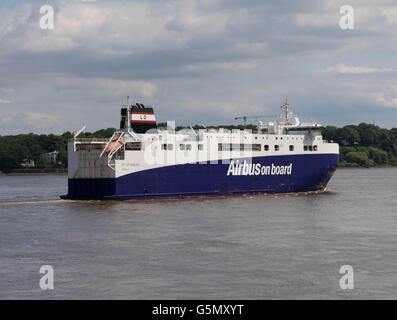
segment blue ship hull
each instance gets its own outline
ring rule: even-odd
[[[108,200],[166,198],[173,197],[216,196],[240,194],[279,193],[322,190],[327,184],[339,163],[339,154],[302,154],[298,155],[270,156],[252,158],[252,163],[258,163],[262,166],[288,166],[292,164],[291,174],[277,175],[228,175],[229,164],[222,164],[219,160],[219,164],[188,164],[162,167],[138,172],[111,179],[68,179],[68,194],[61,198],[66,199],[99,199]]]

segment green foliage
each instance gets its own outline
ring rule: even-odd
[[[364,152],[350,152],[346,154],[344,158],[348,163],[353,163],[357,164],[361,166],[368,166],[369,164],[369,160],[368,155]]]
[[[322,131],[323,138],[326,140],[337,142],[338,136],[338,128],[337,128],[333,126],[327,126],[323,128]]]
[[[81,137],[90,138],[100,138],[102,139],[109,138],[112,136],[116,129],[114,128],[108,128],[106,129],[102,129],[97,131],[93,133],[88,132],[84,133],[81,134]]]
[[[361,145],[366,146],[375,145],[377,142],[377,136],[378,138],[380,128],[379,127],[372,124],[360,123],[358,127],[358,131],[360,136],[361,141]]]
[[[0,171],[9,171],[20,168],[23,162],[33,160],[36,168],[49,168],[54,167],[67,168],[67,142],[74,137],[71,132],[66,132],[61,135],[56,135],[52,134],[46,135],[39,135],[31,133],[27,134],[22,134],[14,136],[0,136]],[[98,130],[93,133],[84,133],[79,137],[94,138],[110,138],[116,129],[112,128]],[[56,164],[52,164],[48,159],[45,153],[51,152],[55,150],[59,152]]]
[[[360,136],[356,126],[350,125],[341,128],[340,130],[340,134],[343,140],[349,144],[347,145],[355,145],[360,143]]]
[[[47,156],[45,154],[41,154],[37,160],[35,162],[35,167],[42,169],[43,168],[47,168],[52,166],[52,164],[49,160]]]
[[[352,146],[344,146],[340,147],[340,153],[345,155],[346,154],[350,152],[353,152],[357,150],[357,148]]]
[[[372,124],[362,123],[357,126],[349,125],[342,128],[338,128],[331,126],[324,127],[322,131],[324,140],[332,140],[340,144],[340,166],[350,166],[351,162],[346,159],[347,154],[351,152],[357,152],[364,153],[368,156],[368,161],[364,166],[383,165],[397,165],[397,128],[393,128],[390,130],[381,128]]]
[[[59,149],[59,152],[57,156],[57,163],[60,163],[61,165],[61,167],[67,167],[68,161],[68,156],[66,148],[61,148],[63,149]]]
[[[356,150],[356,148],[351,146],[341,146],[340,149],[340,162],[341,162],[345,159],[345,155],[350,152],[355,152]]]
[[[390,162],[389,161],[388,153],[385,151],[375,147],[369,147],[367,150],[369,158],[374,161],[375,164],[380,165],[386,165]]]

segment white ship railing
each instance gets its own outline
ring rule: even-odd
[[[76,139],[71,139],[68,141],[73,141],[79,143],[89,143],[93,142],[106,143],[108,142],[108,139],[98,138],[78,138]]]

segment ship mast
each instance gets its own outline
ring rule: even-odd
[[[287,122],[289,110],[289,105],[287,99],[286,99],[285,103],[280,107],[283,108],[285,112],[285,118]]]

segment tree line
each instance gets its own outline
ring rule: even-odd
[[[61,135],[56,135],[52,134],[46,135],[42,134],[40,135],[32,133],[26,134],[22,134],[11,136],[0,136],[0,171],[7,172],[22,168],[22,164],[34,160],[35,168],[40,169],[67,169],[67,142],[74,137],[71,132],[66,132]],[[79,138],[110,138],[116,129],[112,128],[102,129],[92,133],[88,132],[81,133]],[[50,162],[46,154],[54,151],[58,151],[57,159],[55,163]]]
[[[373,124],[362,123],[358,125],[348,125],[341,128],[337,128],[333,126],[323,127],[322,132],[324,140],[334,141],[340,145],[340,166],[363,166],[367,167],[379,165],[397,165],[397,128],[387,129],[381,128]]]
[[[333,126],[329,126],[322,128],[322,133],[324,140],[332,141],[340,144],[340,166],[358,166],[397,165],[397,128],[387,129],[382,128],[372,124],[362,123],[358,125],[349,125],[339,128]],[[39,135],[33,133],[10,136],[0,136],[0,171],[7,172],[22,168],[21,164],[27,161],[34,161],[36,168],[56,168],[67,169],[67,142],[74,137],[71,132],[66,132],[61,135],[56,135],[52,134],[46,135],[43,134]],[[93,133],[87,132],[82,133],[79,138],[110,138],[116,129],[112,128],[99,130]],[[51,163],[46,154],[55,150],[59,152],[55,163]],[[217,128],[221,127],[229,129],[243,129],[242,125],[229,125],[225,126],[212,126],[207,128]],[[255,130],[256,126],[248,124],[247,128]],[[160,123],[158,127],[165,127],[166,123]],[[202,126],[196,125],[194,129],[202,128]],[[177,130],[187,127],[177,127]]]

